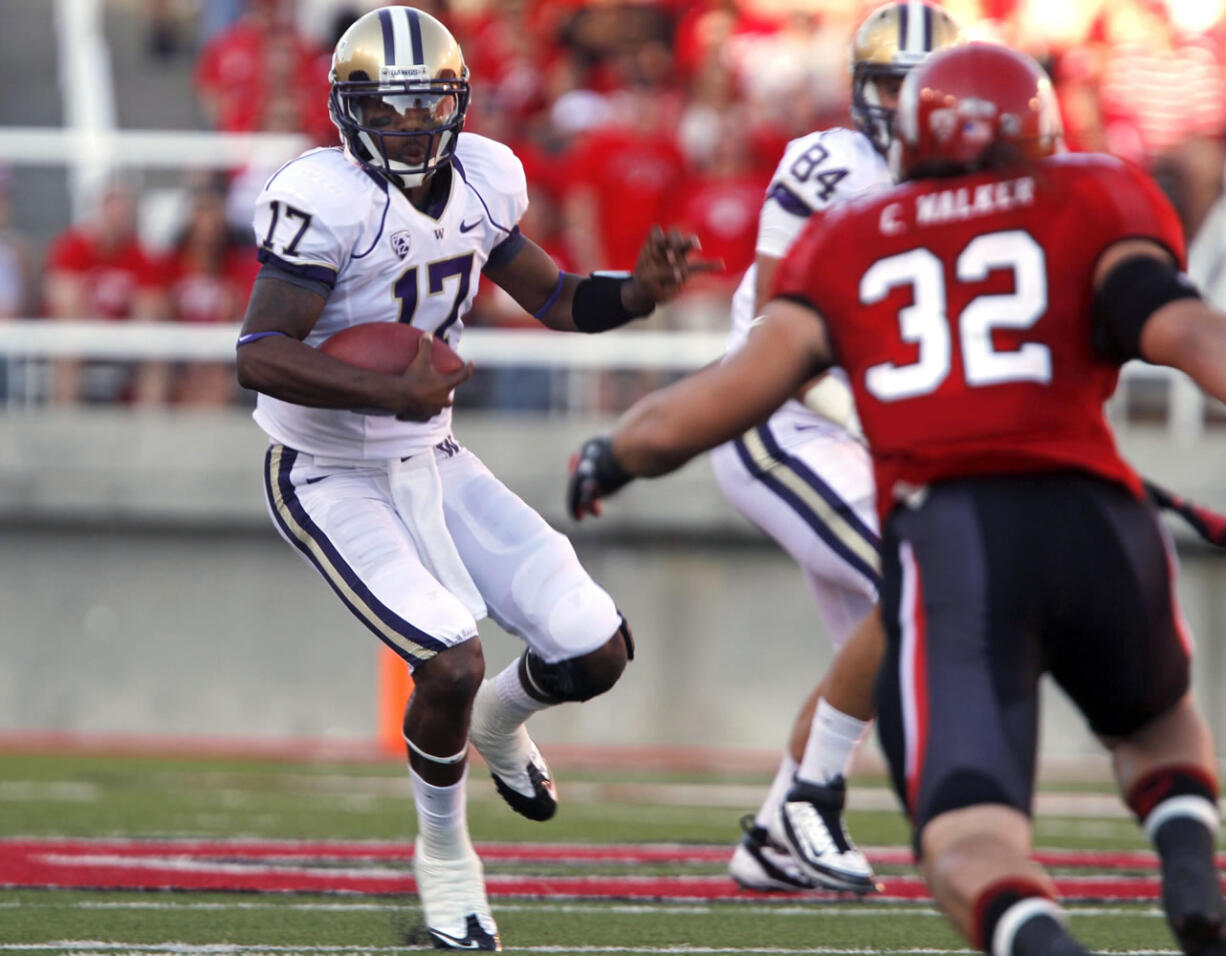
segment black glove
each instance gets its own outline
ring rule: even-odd
[[[633,480],[634,476],[625,471],[614,455],[609,437],[600,436],[586,441],[570,460],[570,474],[567,491],[567,509],[573,519],[580,520],[586,513],[597,517],[600,513],[599,499],[606,497]]]
[[[1221,547],[1226,547],[1226,516],[1219,514],[1204,506],[1188,500],[1177,494],[1168,491],[1147,480],[1143,483],[1149,496],[1156,507],[1179,514],[1206,542]]]

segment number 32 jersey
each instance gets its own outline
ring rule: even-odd
[[[1183,268],[1184,245],[1181,227],[1168,201],[1142,172],[1110,157],[1086,154],[1051,157],[1029,173],[985,173],[953,179],[923,179],[840,207],[807,228],[779,270],[773,295],[808,303],[824,318],[839,362],[846,369],[873,457],[882,519],[908,491],[942,478],[1074,468],[1094,473],[1141,493],[1140,481],[1118,453],[1102,407],[1116,387],[1121,359],[1096,346],[1092,275],[1100,254],[1113,243],[1128,238],[1148,238],[1166,247]]]
[[[528,204],[523,167],[509,148],[483,137],[462,133],[451,165],[450,190],[444,202],[426,212],[418,209],[384,179],[358,165],[339,148],[315,149],[292,161],[272,176],[257,199],[253,227],[262,262],[305,279],[321,282],[330,289],[324,309],[305,343],[314,346],[348,326],[375,321],[404,322],[435,334],[456,348],[483,269],[489,259],[513,252],[519,237],[517,224]],[[389,415],[306,407],[259,394],[254,419],[273,440],[313,455],[343,459],[385,459],[410,455],[438,444],[450,434],[450,408],[426,422],[402,422]]]

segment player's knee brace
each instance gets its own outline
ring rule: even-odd
[[[624,660],[609,679],[612,666],[601,668],[592,661],[592,656],[601,654],[599,649],[586,655],[549,664],[528,649],[519,660],[519,675],[521,683],[529,695],[549,704],[586,701],[610,689],[624,667]],[[623,617],[614,638],[621,637],[625,651],[625,661],[633,659],[634,647],[633,637]]]

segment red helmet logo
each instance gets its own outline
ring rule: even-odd
[[[938,52],[912,70],[903,84],[896,121],[895,172],[899,179],[972,171],[990,165],[1032,162],[1062,149],[1062,126],[1051,82],[1035,60],[1000,45],[973,43]]]

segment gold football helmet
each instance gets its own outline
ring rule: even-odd
[[[435,18],[412,7],[390,6],[372,10],[355,21],[339,39],[331,62],[329,112],[347,150],[355,159],[400,186],[418,186],[436,169],[446,164],[453,155],[470,99],[469,74],[459,44],[449,30]]]
[[[856,31],[852,53],[852,97],[851,114],[856,128],[869,138],[880,152],[886,153],[892,139],[893,109],[883,105],[877,83],[882,78],[901,78],[931,52],[953,44],[958,38],[959,28],[953,19],[941,8],[924,0],[895,0],[871,12]]]

